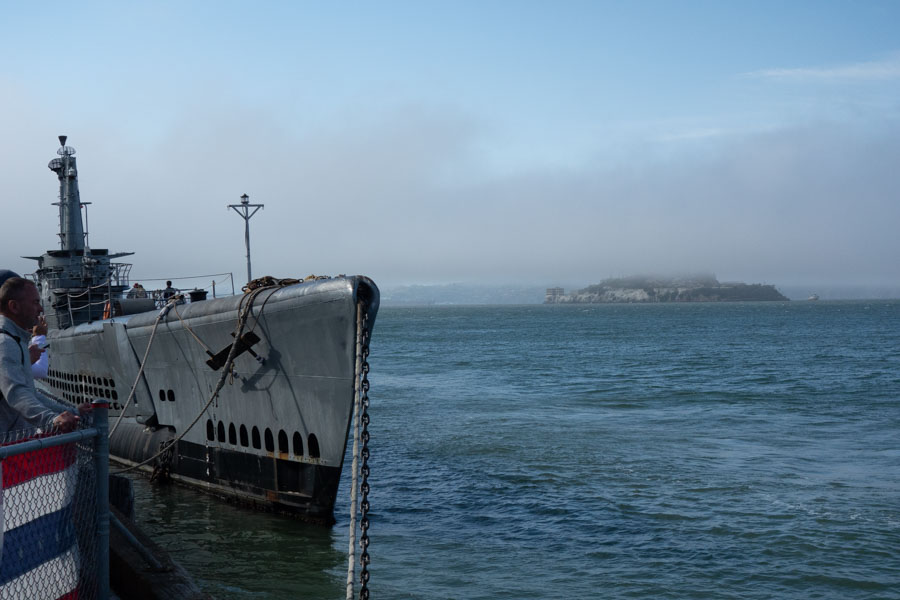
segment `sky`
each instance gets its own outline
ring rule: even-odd
[[[245,194],[264,207],[249,221],[253,276],[366,274],[382,286],[454,282],[586,286],[608,277],[639,274],[714,273],[719,279],[798,286],[857,285],[900,287],[900,2],[543,1],[285,2],[67,2],[17,3],[0,0],[0,179],[3,184],[2,266],[29,273],[37,263],[20,258],[58,247],[57,177],[45,167],[56,155],[60,133],[75,150],[92,247],[132,252],[132,281],[233,273],[238,287],[247,279],[243,220],[227,206]]]

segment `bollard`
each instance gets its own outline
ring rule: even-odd
[[[98,563],[98,597],[102,600],[108,600],[110,588],[109,565],[109,537],[110,533],[109,518],[109,452],[108,429],[108,402],[95,399],[92,403],[92,408],[97,435],[94,458],[97,481],[97,503]]]

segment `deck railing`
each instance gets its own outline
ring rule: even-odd
[[[108,403],[94,400],[92,411],[84,416],[82,428],[67,434],[49,434],[38,431],[20,432],[15,441],[6,441],[0,448],[0,471],[2,475],[2,495],[0,499],[0,516],[3,526],[0,532],[0,598],[70,598],[106,600],[109,596]]]

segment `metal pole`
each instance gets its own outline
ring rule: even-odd
[[[249,220],[259,209],[264,207],[264,204],[250,204],[248,195],[244,193],[241,197],[241,203],[227,206],[233,209],[245,220],[245,239],[246,249],[247,271],[247,284],[252,280],[250,253],[249,228]],[[251,213],[251,208],[255,209]]]
[[[247,272],[247,282],[252,281],[251,268],[250,248],[249,227],[249,218],[245,220],[245,240],[246,250]]]
[[[8,457],[52,447],[56,447],[71,443],[75,443],[95,437],[98,434],[96,428],[89,428],[64,434],[54,435],[50,437],[30,440],[0,447],[0,460],[8,458]]]
[[[89,233],[88,216],[88,212],[87,205],[92,204],[89,202],[83,202],[85,203],[80,203],[80,207],[84,209],[84,233],[83,231],[84,239],[85,248],[89,248]]]
[[[98,541],[98,597],[102,600],[108,600],[110,588],[109,565],[109,454],[108,427],[108,412],[109,404],[102,400],[96,400],[92,402],[95,426],[98,431],[94,457],[97,477],[97,505],[98,517],[97,521]]]
[[[61,216],[61,220],[65,225],[66,229],[61,231],[60,237],[61,239],[61,249],[63,250],[67,249],[68,239],[63,231],[68,231],[70,227],[68,227],[70,219],[69,215],[70,207],[67,203],[69,194],[69,180],[68,176],[69,164],[69,155],[66,154],[64,160],[64,185],[63,198],[61,198],[61,215],[64,214],[64,218]]]

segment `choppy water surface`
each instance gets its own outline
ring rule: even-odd
[[[900,598],[900,302],[797,302],[789,303],[382,308],[372,343],[372,590],[374,598],[471,599],[514,598]],[[347,499],[341,496],[335,528],[323,529],[240,509],[180,488],[152,488],[142,481],[137,484],[139,518],[217,598],[343,598],[346,566]]]

